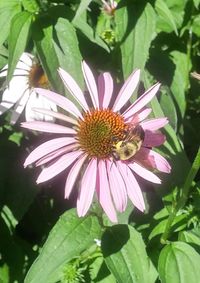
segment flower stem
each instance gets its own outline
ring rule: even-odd
[[[185,204],[188,198],[188,195],[193,181],[200,167],[200,146],[191,168],[188,174],[182,190],[182,192],[178,201],[176,205],[172,210],[168,218],[167,224],[166,225],[165,230],[161,238],[161,242],[162,244],[166,244],[171,230],[171,227],[173,223],[177,213]]]

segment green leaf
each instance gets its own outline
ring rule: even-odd
[[[70,73],[70,74],[83,89],[83,85],[84,87],[83,77],[81,69],[81,65],[82,57],[79,48],[79,46],[75,30],[73,26],[68,20],[63,18],[59,18],[55,26],[55,36],[57,40],[58,41],[54,40],[53,43],[60,67],[61,67]]]
[[[200,233],[198,233],[194,230],[190,230],[192,231],[183,231],[179,233],[179,238],[178,236],[179,241],[183,241],[190,244],[194,244],[199,246],[200,248]]]
[[[9,269],[7,265],[6,264],[2,264],[4,265],[0,267],[0,283],[9,283],[10,279],[9,281]]]
[[[57,71],[59,67],[59,61],[56,53],[54,48],[53,37],[53,29],[51,19],[47,17],[43,17],[36,20],[33,26],[33,38],[37,51],[39,57],[43,67],[52,86],[57,92],[62,93],[64,88],[61,80],[59,76]]]
[[[73,25],[83,33],[91,42],[95,43],[104,49],[108,52],[110,52],[110,51],[106,43],[100,38],[98,34],[94,32],[93,28],[86,22],[87,18],[82,16],[79,17],[74,19],[72,23],[73,23]]]
[[[187,224],[187,220],[188,216],[184,214],[180,215],[178,215],[175,219],[172,226],[172,230],[175,232],[179,231],[185,228]],[[165,230],[165,228],[167,223],[167,219],[165,219],[161,221],[154,227],[149,236],[149,240],[150,240],[158,235],[162,234]]]
[[[80,17],[82,13],[86,10],[92,0],[81,0],[80,3],[80,4],[75,15],[74,19],[76,19]]]
[[[28,12],[24,11],[14,15],[16,16],[12,19],[9,38],[9,48],[8,69],[8,73],[7,78],[8,82],[9,82],[12,76],[17,63],[21,55],[25,49],[28,40],[30,25],[31,27],[32,15]]]
[[[195,33],[199,38],[200,36],[200,15],[196,15],[194,18],[194,19],[192,23],[192,32]]]
[[[125,225],[116,225],[107,229],[103,235],[102,240],[102,251],[107,265],[109,269],[115,277],[118,283],[154,283],[157,277],[157,273],[146,253],[145,245],[141,236],[133,227]]]
[[[167,118],[168,117],[170,125],[171,125],[176,132],[177,128],[177,116],[176,109],[172,96],[170,89],[166,86],[167,87],[162,87],[161,90],[160,100],[160,104],[164,112],[164,114]]]
[[[175,70],[172,83],[170,87],[175,101],[176,101],[177,107],[181,116],[182,117],[183,117],[185,112],[186,106],[186,97],[185,97],[188,86],[188,83],[189,73],[191,69],[191,63],[192,62],[188,61],[188,57],[187,54],[178,51],[174,51],[170,53],[172,60],[175,66]]]
[[[0,27],[4,27],[1,29],[0,38],[0,46],[2,45],[9,35],[10,25],[12,19],[16,14],[20,12],[21,8],[20,3],[18,0],[9,1],[1,0],[0,3]]]
[[[169,33],[173,31],[177,34],[177,29],[180,28],[183,22],[185,11],[185,6],[187,2],[188,1],[178,0],[164,0],[166,1],[157,0],[155,3],[155,8],[158,14],[157,21],[156,25],[157,27],[158,32],[164,32]]]
[[[90,216],[83,218],[78,218],[76,211],[73,208],[72,210],[65,212],[60,218],[51,231],[45,244],[44,245],[40,254],[31,267],[25,279],[24,283],[44,283],[51,282],[51,278],[56,270],[63,264],[68,262],[88,248],[93,244],[95,238],[100,238],[101,230],[96,217]]]
[[[198,9],[200,2],[200,0],[193,0],[194,4],[196,8],[197,9]]]
[[[89,268],[90,276],[92,281],[90,282],[107,283],[116,283],[116,281],[114,277],[110,272],[107,267],[104,261],[103,257],[98,256],[89,266]]]
[[[143,69],[148,59],[150,45],[155,35],[155,26],[156,16],[154,10],[148,2],[138,19],[136,13],[136,7],[130,4],[129,6],[117,9],[115,14],[117,35],[120,42],[120,46],[122,59],[122,66],[124,78],[127,78],[134,69],[137,68]],[[135,19],[138,21],[135,24]]]
[[[178,34],[177,27],[173,16],[171,12],[166,3],[162,0],[157,0],[155,4],[155,8],[161,18],[163,18],[163,20],[167,22],[172,28],[176,34],[177,36]]]
[[[160,278],[162,283],[186,283],[190,282],[191,283],[195,283],[199,282],[200,274],[199,263],[200,265],[200,255],[189,245],[185,243],[181,242],[174,242],[164,247],[159,257],[158,267],[159,273]]]
[[[32,1],[28,0],[22,0],[22,5],[25,7],[23,8],[29,12],[34,13],[38,13],[40,9],[40,7],[37,2],[36,0],[30,0]]]

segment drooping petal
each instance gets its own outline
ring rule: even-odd
[[[70,152],[64,155],[63,155],[52,164],[49,166],[44,168],[38,177],[36,181],[38,184],[46,181],[51,179],[60,173],[72,164],[82,153],[81,151],[77,151],[73,152]]]
[[[65,97],[49,90],[38,88],[33,89],[39,94],[47,98],[52,101],[57,105],[71,114],[77,118],[82,117],[82,115],[79,110],[72,101]]]
[[[78,198],[77,201],[77,208],[78,216],[84,216],[87,212],[91,204],[93,197],[95,189],[96,184],[97,166],[97,159],[91,159],[86,169],[82,178],[81,185]]]
[[[168,119],[166,117],[162,117],[164,118],[151,119],[141,122],[141,124],[140,124],[144,130],[156,131],[157,130],[163,127],[167,124],[168,124]]]
[[[154,85],[149,89],[134,102],[123,114],[124,118],[128,118],[132,116],[134,114],[139,111],[148,103],[149,103],[156,94],[160,87],[160,83],[157,83]]]
[[[36,162],[35,166],[40,166],[50,162],[50,161],[54,160],[64,154],[68,152],[69,152],[73,151],[77,149],[77,144],[71,144],[62,148],[58,149],[55,151],[43,157]]]
[[[106,161],[100,160],[98,164],[97,186],[97,195],[100,203],[103,209],[111,221],[115,223],[117,222],[117,217],[116,213],[111,196],[110,191],[108,179],[107,174],[106,163],[104,162]]]
[[[122,212],[126,209],[127,201],[127,194],[125,185],[121,175],[118,169],[113,161],[111,161],[107,160],[107,170],[109,179],[109,183],[112,196],[117,210],[121,212]]]
[[[111,73],[105,72],[103,73],[101,73],[98,78],[98,82],[99,100],[99,107],[105,109],[103,108],[108,108],[112,96],[113,90],[113,80],[110,74]]]
[[[89,108],[85,99],[84,95],[82,91],[76,82],[71,76],[71,75],[64,70],[60,68],[59,67],[59,71],[58,71],[60,76],[69,92],[70,92],[75,99],[85,111],[89,111]]]
[[[130,117],[127,119],[125,119],[125,122],[128,123],[136,124],[142,121],[151,113],[152,109],[150,108],[146,108],[142,110],[134,115],[132,116],[134,117]]]
[[[153,173],[142,166],[135,162],[133,163],[127,163],[128,166],[137,174],[141,177],[149,181],[154,183],[161,184],[161,180]]]
[[[147,130],[145,130],[145,137],[142,145],[148,147],[154,147],[162,145],[165,141],[166,139],[165,135],[159,132],[154,132]]]
[[[34,112],[43,114],[43,116],[47,117],[49,116],[56,119],[59,119],[66,122],[70,123],[74,125],[78,125],[78,124],[77,120],[74,119],[61,113],[56,112],[49,110],[41,108],[32,108],[33,113]]]
[[[99,108],[99,104],[98,93],[95,79],[91,70],[84,60],[82,63],[82,69],[85,81],[90,94],[93,105],[95,108]]]
[[[25,115],[26,121],[33,121],[38,120],[47,121],[51,122],[55,120],[53,116],[48,115],[48,113],[35,112],[33,109],[35,107],[40,107],[47,111],[47,112],[53,109],[57,112],[57,109],[56,104],[51,101],[45,97],[39,95],[34,92],[36,91],[31,91],[30,97],[26,105],[25,111]]]
[[[70,195],[74,185],[79,173],[80,173],[81,168],[87,157],[88,156],[84,154],[78,159],[70,170],[70,172],[68,174],[65,186],[65,198],[69,198]]]
[[[74,129],[60,125],[52,123],[39,121],[35,121],[31,122],[25,122],[21,123],[21,126],[28,129],[45,132],[54,133],[71,134],[76,134],[76,131]]]
[[[29,90],[26,90],[22,97],[21,98],[15,105],[12,111],[12,114],[10,119],[10,123],[14,125],[17,121],[19,118],[19,117],[23,111],[27,102],[29,98]]]
[[[27,78],[22,76],[18,77],[13,77],[10,82],[9,86],[7,87],[3,93],[0,105],[0,115],[2,114],[13,106],[14,106],[15,103],[20,100],[20,99],[24,94],[28,87],[27,86]]]
[[[170,173],[171,169],[171,167],[167,160],[162,156],[158,153],[152,150],[145,148],[141,148],[139,152],[134,156],[135,160],[139,162],[145,166],[162,171],[160,172]]]
[[[140,74],[140,70],[135,70],[129,77],[125,82],[120,91],[117,97],[113,107],[113,111],[117,112],[118,111],[123,107],[130,98],[137,86],[139,81]]]
[[[143,197],[140,186],[139,185],[133,174],[129,168],[125,163],[121,162],[117,162],[118,167],[121,173],[127,188],[127,193],[130,199],[133,203],[139,210],[143,212],[145,209],[145,205]]]

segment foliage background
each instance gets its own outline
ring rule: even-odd
[[[54,178],[52,182],[39,186],[35,184],[37,170],[23,169],[23,163],[28,152],[46,136],[22,131],[19,125],[10,126],[7,113],[0,118],[0,282],[46,283],[51,282],[132,282],[143,283],[164,282],[168,283],[199,282],[200,246],[200,191],[199,174],[194,178],[198,170],[199,159],[192,165],[199,146],[200,136],[200,87],[199,82],[190,76],[191,71],[200,72],[199,56],[200,30],[199,0],[160,0],[150,1],[136,0],[118,1],[118,7],[113,16],[108,16],[100,10],[101,1],[30,0],[0,0],[0,26],[2,27],[0,35],[0,69],[8,63],[9,67],[7,83],[9,83],[18,60],[25,50],[38,56],[54,90],[66,96],[70,96],[63,87],[56,70],[60,66],[69,72],[84,89],[80,63],[83,57],[96,72],[110,71],[118,84],[115,91],[135,68],[142,69],[142,76],[138,94],[155,82],[159,80],[162,84],[160,95],[151,102],[155,117],[167,115],[171,123],[164,129],[168,140],[159,150],[169,159],[172,166],[172,175],[160,177],[164,180],[162,186],[155,187],[142,181],[147,208],[145,214],[138,213],[130,203],[125,213],[119,216],[119,225],[114,226],[105,219],[106,227],[101,225],[102,218],[98,215],[98,208],[94,207],[94,212],[79,220],[74,209],[76,194],[68,201],[63,199],[64,174]],[[189,193],[179,207],[182,192],[187,189]],[[102,239],[102,249],[98,248],[94,243],[95,238]],[[166,234],[168,222],[168,217],[174,217],[170,227],[170,233]],[[190,174],[186,180],[189,170]]]

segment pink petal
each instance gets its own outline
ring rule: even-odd
[[[118,167],[123,177],[124,181],[126,185],[128,195],[132,202],[139,210],[143,212],[145,209],[145,205],[143,197],[140,186],[139,185],[133,174],[126,164],[122,162],[117,162]]]
[[[127,201],[127,194],[125,185],[121,175],[119,171],[114,162],[115,161],[108,161],[107,159],[107,169],[109,180],[110,188],[113,199],[116,207],[118,211],[122,212],[126,209]]]
[[[97,167],[97,159],[91,159],[85,171],[82,179],[81,186],[79,194],[77,201],[77,210],[78,214],[80,217],[85,215],[87,212],[92,202],[93,197],[96,185]]]
[[[106,72],[105,73],[101,73],[98,78],[98,82],[99,98],[99,107],[102,108],[108,108],[112,96],[113,90],[113,81],[111,76],[110,73]]]
[[[10,120],[11,124],[15,124],[19,118],[19,117],[23,111],[29,98],[29,90],[26,90],[22,97],[21,98],[15,105],[12,111],[12,114]]]
[[[149,149],[145,148],[141,148],[139,152],[134,156],[135,160],[141,163],[145,166],[147,166],[151,168],[156,169],[162,172],[169,173],[170,173],[171,169],[171,167],[167,160],[162,156],[158,153]]]
[[[127,163],[128,166],[137,174],[141,177],[149,181],[154,183],[161,184],[161,180],[153,173],[140,165],[135,162],[133,163]]]
[[[68,152],[75,151],[73,150],[77,149],[77,144],[71,144],[69,145],[64,147],[56,150],[57,151],[52,152],[38,160],[35,165],[38,166],[44,165],[45,164]]]
[[[55,162],[51,165],[43,169],[36,181],[38,184],[46,181],[51,179],[60,173],[72,164],[82,153],[81,151],[74,151],[76,152],[71,152],[66,154],[62,156]]]
[[[87,155],[82,155],[75,163],[71,169],[70,170],[69,174],[68,174],[65,186],[65,198],[69,198],[70,195],[73,187],[77,178],[77,177],[80,172],[82,166],[87,157]]]
[[[34,162],[45,156],[50,153],[54,152],[54,151],[67,145],[73,143],[77,142],[76,141],[74,138],[68,137],[60,137],[62,138],[58,138],[50,140],[40,145],[31,152],[25,161],[24,166],[25,167]]]
[[[168,119],[165,117],[162,118],[152,119],[141,122],[141,124],[140,124],[144,130],[156,131],[157,130],[163,127],[167,124],[168,124]]]
[[[21,126],[28,129],[45,132],[54,133],[71,134],[76,134],[76,132],[75,130],[68,127],[67,127],[60,125],[52,123],[39,121],[35,121],[31,122],[25,122],[21,123]]]
[[[130,117],[137,112],[143,108],[146,104],[150,102],[157,92],[160,87],[160,85],[161,84],[157,83],[149,89],[134,102],[127,110],[123,113],[125,118],[129,118]]]
[[[77,120],[74,119],[61,113],[55,112],[47,109],[41,108],[32,108],[32,112],[33,111],[46,115],[53,117],[57,119],[63,120],[63,121],[74,124],[74,125],[78,125]]]
[[[59,67],[59,71],[58,71],[60,76],[69,92],[70,92],[75,99],[85,111],[89,111],[89,108],[85,99],[84,95],[82,91],[76,82],[71,76],[69,73],[64,70],[60,68]]]
[[[38,88],[33,89],[39,94],[44,96],[55,103],[57,105],[71,114],[77,118],[82,117],[82,115],[78,109],[72,101],[65,97],[49,90]]]
[[[35,57],[31,54],[26,52],[23,52],[21,56],[18,63],[17,63],[17,67],[19,67],[20,69],[21,65],[18,65],[18,64],[22,62],[23,63],[28,67],[25,69],[29,70],[33,63],[33,58]]]
[[[101,205],[103,209],[109,218],[112,222],[117,223],[117,217],[116,213],[111,196],[110,191],[108,179],[107,175],[107,171],[105,161],[101,160],[100,159],[98,166],[97,191],[98,198]]]
[[[129,118],[124,121],[128,123],[136,124],[142,121],[151,113],[152,109],[150,108],[146,108],[142,110],[134,115],[132,116],[134,117],[129,117]]]
[[[162,145],[165,141],[166,139],[165,135],[159,132],[154,132],[147,130],[145,132],[145,137],[142,145],[148,147],[153,147]]]
[[[99,108],[99,104],[98,93],[95,79],[91,70],[84,60],[82,63],[82,69],[85,81],[91,97],[94,108]]]
[[[132,72],[132,73],[129,77],[125,82],[120,91],[117,97],[113,107],[113,111],[117,112],[118,111],[123,107],[130,98],[132,95],[138,84],[140,76],[140,70],[136,70]]]

